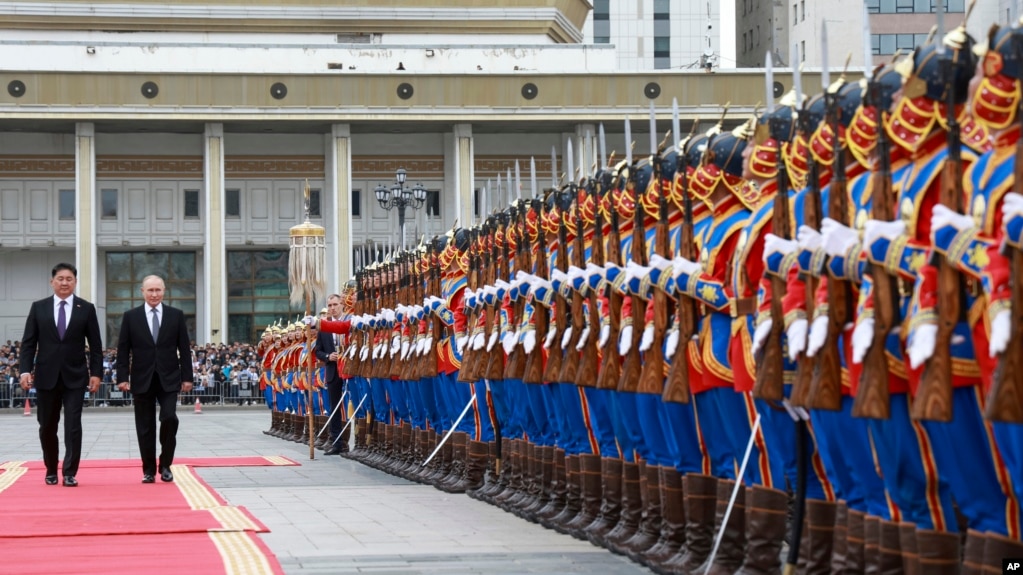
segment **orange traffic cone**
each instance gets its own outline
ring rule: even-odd
[[[32,415],[30,402],[30,399],[27,395],[25,398],[24,407],[24,411],[23,415],[26,416],[30,416]]]
[[[201,404],[199,399],[197,396],[195,403],[194,413],[199,414],[203,413],[202,412]]]

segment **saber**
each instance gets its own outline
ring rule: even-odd
[[[459,416],[428,458],[420,466],[426,466],[435,456],[450,437],[476,399],[475,393],[474,393]]]
[[[736,482],[724,515],[722,521],[721,526],[715,540],[711,553],[706,562],[707,568],[704,572],[705,574],[709,572],[717,552],[738,492],[743,486],[742,478],[744,475],[761,421],[761,415],[758,413],[753,425],[750,438],[748,442]]]
[[[341,437],[355,419],[354,417],[350,418],[337,437],[331,445],[333,447]],[[356,414],[362,406],[368,394],[364,394],[361,400],[355,410]],[[373,421],[371,418],[370,420],[371,424]],[[372,417],[371,413],[369,416]]]
[[[317,437],[322,436],[323,432],[327,429],[331,420],[338,410],[344,403],[345,397],[348,393],[348,390],[345,390],[337,406],[333,410],[328,418],[328,419],[323,427],[317,435]]]

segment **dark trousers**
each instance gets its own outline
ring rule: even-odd
[[[159,457],[159,470],[172,466],[176,443],[176,434],[179,423],[176,411],[178,392],[164,390],[158,377],[155,373],[147,391],[140,394],[133,394],[133,400],[136,429],[142,462],[143,474],[155,475],[157,471],[156,438],[156,405],[160,404],[159,425],[159,435],[161,450]]]
[[[81,455],[81,448],[83,435],[81,421],[86,386],[70,389],[65,386],[62,376],[58,375],[57,383],[54,389],[50,390],[37,389],[37,420],[39,424],[39,434],[47,475],[56,475],[60,447],[57,435],[62,407],[65,415],[64,438],[66,452],[61,472],[65,476],[77,476]]]
[[[330,404],[328,416],[332,413],[334,414],[329,423],[329,432],[331,443],[341,450],[347,450],[347,443],[345,439],[342,439],[336,443],[334,442],[342,432],[347,414],[344,406],[338,408],[336,414],[334,411],[338,406],[344,393],[345,383],[343,379],[339,378],[327,382],[327,387]],[[349,435],[346,430],[345,435]]]

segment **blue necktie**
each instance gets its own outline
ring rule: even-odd
[[[63,340],[66,332],[66,315],[65,311],[66,301],[60,301],[60,304],[58,314],[57,328],[59,340]]]
[[[154,342],[157,342],[160,325],[156,308],[152,308],[152,316],[151,329]]]

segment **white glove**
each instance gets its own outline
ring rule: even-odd
[[[486,345],[486,349],[488,352],[492,350],[498,339],[499,333],[499,329],[494,329],[491,333]]]
[[[874,333],[874,318],[865,318],[857,322],[857,324],[852,335],[852,347],[853,363],[860,364],[872,344]]]
[[[791,360],[795,361],[799,354],[805,350],[807,345],[807,337],[808,323],[806,319],[800,318],[792,321],[786,333],[789,356]]]
[[[532,352],[534,350],[536,342],[536,333],[535,329],[529,329],[522,337],[522,345],[524,350],[527,354]]]
[[[557,334],[557,330],[555,326],[552,326],[548,331],[545,337],[545,340],[543,345],[544,349],[550,349]]]
[[[473,336],[472,345],[472,350],[479,350],[483,348],[486,342],[486,338],[484,333],[480,332]]]
[[[1023,215],[1023,195],[1014,192],[1010,192],[1003,197],[1002,212],[1005,219],[1008,219],[1013,216],[1018,215]]]
[[[568,347],[573,331],[573,326],[569,325],[566,329],[562,337],[561,345],[562,349],[566,349]]]
[[[609,338],[610,332],[610,324],[603,324],[600,329],[598,346],[601,350],[605,346]]]
[[[510,355],[513,351],[518,341],[518,336],[517,332],[510,331],[503,333],[501,341],[503,350],[504,349],[505,353]]]
[[[467,343],[469,338],[465,335],[461,336],[457,336],[455,341],[457,350],[459,354],[463,354]]]
[[[932,211],[931,226],[931,230],[937,230],[947,226],[951,226],[960,231],[970,229],[976,226],[974,221],[971,217],[960,214],[949,208],[941,204],[937,204]]]
[[[304,317],[301,321],[306,326],[311,326],[315,327],[317,323],[317,317],[309,315]]]
[[[777,253],[784,255],[794,252],[798,247],[797,241],[787,240],[770,232],[765,238],[763,257],[765,262],[770,254]]]
[[[1000,353],[1005,351],[1010,338],[1011,328],[1011,319],[1009,310],[1003,310],[998,312],[991,322],[991,331],[989,343],[989,351],[990,357],[994,358]]]
[[[673,358],[677,350],[679,339],[679,329],[672,328],[667,334],[665,346],[665,358]]]
[[[400,348],[400,356],[402,360],[407,360],[410,347],[410,343],[407,341],[402,341]]]
[[[631,349],[632,343],[632,337],[633,325],[626,325],[620,330],[619,339],[619,352],[621,356],[626,356]]]
[[[907,347],[907,351],[910,361],[911,368],[916,369],[933,355],[936,345],[936,340],[937,326],[933,324],[923,324],[916,328]]]
[[[864,232],[864,247],[868,248],[881,238],[891,241],[905,234],[906,226],[904,222],[900,221],[889,221],[869,220],[865,223]]]
[[[673,259],[673,272],[677,279],[677,277],[682,274],[690,275],[701,272],[702,268],[700,264],[686,259],[680,256]]]
[[[369,351],[368,347],[365,346],[361,348],[360,357],[361,360],[364,361],[367,359]]]
[[[427,354],[433,350],[433,340],[432,335],[427,335],[424,339],[423,354]],[[461,347],[459,351],[461,354]]]
[[[652,322],[645,325],[642,335],[639,350],[642,352],[649,350],[653,342],[654,336],[654,325]]]
[[[576,351],[581,351],[586,346],[590,332],[590,328],[587,324],[582,331],[576,346]]]
[[[751,350],[753,355],[757,354],[766,340],[773,326],[773,320],[769,318],[757,325],[754,332]]]
[[[810,251],[814,251],[821,247],[822,243],[822,235],[818,231],[807,225],[801,225],[797,232],[796,240],[800,248]]]
[[[651,267],[661,270],[669,269],[673,265],[671,261],[657,254],[654,254],[650,256],[649,262]]]
[[[829,256],[836,257],[843,257],[856,244],[859,239],[858,233],[851,228],[829,218],[825,218],[822,222],[822,245],[824,250]]]
[[[810,329],[806,353],[808,357],[814,357],[818,351],[822,348],[825,343],[827,338],[829,318],[824,314],[814,319]]]

